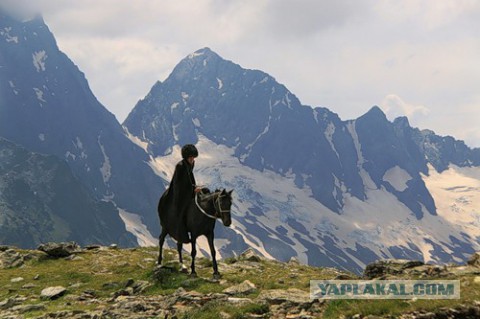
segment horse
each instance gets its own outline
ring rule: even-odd
[[[224,226],[229,227],[231,223],[232,190],[228,192],[224,189],[221,191],[217,189],[214,193],[200,194],[196,194],[189,204],[186,213],[186,227],[191,237],[191,277],[197,277],[195,269],[196,245],[196,239],[204,234],[207,238],[213,265],[213,278],[220,279],[216,258],[216,253],[214,245],[214,230],[216,219],[221,219]],[[176,218],[175,212],[166,213],[161,211],[165,208],[161,207],[161,198],[158,208],[159,217],[162,229],[159,239],[159,255],[157,263],[161,267],[162,259],[162,248],[167,234],[173,238],[172,234],[176,233],[174,229],[169,229],[169,224],[171,228],[175,223],[168,222],[168,218]],[[183,267],[182,250],[183,246],[182,242],[177,241],[177,248],[180,263]]]

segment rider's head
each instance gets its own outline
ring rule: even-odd
[[[197,157],[198,157],[198,151],[194,144],[187,144],[183,146],[181,151],[182,157],[182,158],[186,160],[193,159]]]

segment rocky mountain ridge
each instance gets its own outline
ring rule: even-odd
[[[433,263],[464,262],[473,251],[479,250],[480,222],[477,217],[480,199],[479,150],[468,148],[463,142],[411,127],[405,117],[389,122],[377,106],[358,119],[344,121],[327,108],[304,106],[295,95],[265,72],[245,69],[206,48],[196,51],[181,61],[165,81],[156,83],[149,94],[137,104],[123,126],[95,98],[85,77],[68,57],[60,51],[51,32],[41,18],[22,23],[0,12],[0,135],[30,152],[53,155],[66,162],[74,177],[95,201],[114,208],[118,213],[104,215],[102,210],[93,210],[98,216],[84,216],[93,224],[91,229],[103,229],[98,240],[103,243],[113,242],[115,238],[137,236],[130,244],[155,245],[159,229],[156,206],[159,197],[171,177],[172,169],[179,158],[179,147],[186,143],[196,143],[201,153],[196,170],[198,180],[211,187],[235,189],[232,229],[217,226],[218,250],[223,257],[235,256],[250,246],[265,257],[286,261],[293,257],[314,266],[332,266],[360,273],[366,265],[377,259],[390,258],[418,259]],[[34,202],[39,205],[30,209],[32,224],[39,223],[44,202]],[[57,236],[63,229],[53,224],[48,238],[58,240],[83,239]],[[42,239],[33,239],[29,246],[36,246]],[[13,201],[22,202],[21,192]]]
[[[437,262],[462,262],[478,247],[479,224],[475,214],[478,210],[476,191],[480,190],[480,149],[469,149],[463,142],[450,137],[437,136],[434,132],[411,127],[406,117],[390,122],[380,108],[372,107],[367,113],[355,120],[341,120],[338,115],[325,108],[302,105],[298,98],[270,75],[258,70],[249,70],[223,58],[208,48],[203,48],[183,58],[165,81],[156,83],[146,97],[138,102],[123,124],[152,157],[151,165],[156,167],[156,173],[168,180],[170,176],[167,165],[173,165],[180,146],[188,142],[196,142],[200,155],[196,168],[199,180],[206,184],[236,189],[234,217],[237,223],[233,230],[219,230],[226,243],[219,250],[227,256],[250,245],[265,256],[285,261],[294,256],[312,265],[341,267],[359,272],[367,264],[378,258],[411,258]],[[446,189],[450,196],[444,196]]]
[[[154,233],[159,231],[159,225],[154,212],[159,195],[164,189],[165,181],[154,175],[151,169],[146,163],[150,158],[142,149],[128,139],[123,129],[116,119],[94,96],[83,73],[77,67],[58,47],[54,37],[41,17],[37,17],[30,21],[19,21],[0,11],[0,136],[32,152],[53,155],[66,162],[79,183],[98,201],[107,201],[116,206],[117,213],[95,217],[116,228],[110,234],[104,226],[105,236],[100,236],[101,242],[110,241],[113,234],[117,232],[123,232],[125,237],[129,237],[121,212],[137,215],[139,220]],[[27,243],[31,246],[39,245],[41,239]],[[91,228],[103,228],[97,223],[93,223]],[[134,239],[129,245],[138,244]],[[74,239],[81,242],[81,236]],[[8,240],[3,243],[14,243]]]
[[[54,156],[30,152],[19,146],[0,137],[0,243],[7,243],[21,247],[31,247],[33,243],[38,243],[46,241],[55,241],[67,239],[78,240],[81,244],[118,242],[128,246],[134,242],[135,238],[121,230],[123,225],[119,220],[116,225],[112,223],[118,215],[118,211],[115,206],[110,203],[96,200],[71,172],[67,164]]]

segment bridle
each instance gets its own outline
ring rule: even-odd
[[[199,194],[195,194],[195,203],[197,207],[202,213],[208,217],[213,219],[222,218],[223,214],[226,213],[230,212],[230,209],[222,209],[220,201],[220,198],[225,197],[229,196],[228,195],[224,195],[220,192],[216,192],[211,195],[206,195],[210,197],[213,203],[215,214],[216,215],[212,215],[206,212],[201,206],[198,201]],[[208,198],[207,202],[210,200]]]

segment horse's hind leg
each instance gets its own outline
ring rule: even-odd
[[[167,231],[163,228],[162,227],[162,231],[159,237],[159,256],[157,262],[158,265],[160,266],[162,262],[163,257],[162,256],[163,246],[165,239],[167,235]]]
[[[213,277],[215,279],[220,279],[221,276],[219,272],[218,271],[218,267],[216,259],[216,251],[214,245],[214,233],[212,232],[211,234],[207,235],[208,245],[209,243],[210,252],[212,260],[213,270],[214,270]]]
[[[181,242],[177,242],[177,249],[179,256],[179,260],[181,267],[181,272],[186,273],[187,271],[187,267],[184,265],[183,260],[182,252],[183,248],[183,244]]]

